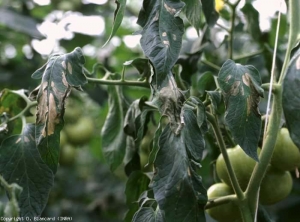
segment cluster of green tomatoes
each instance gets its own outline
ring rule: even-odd
[[[68,105],[64,116],[65,122],[64,127],[60,133],[60,164],[68,166],[73,164],[74,160],[76,159],[77,151],[76,146],[82,146],[88,143],[92,139],[95,128],[95,125],[92,117],[83,114],[82,110],[78,106]]]
[[[299,150],[290,138],[289,131],[285,128],[281,128],[279,132],[274,150],[270,164],[267,169],[266,174],[262,181],[259,196],[259,202],[263,205],[272,205],[282,200],[288,196],[292,189],[293,183],[292,177],[290,171],[300,167],[300,154]],[[251,175],[256,163],[253,159],[246,155],[242,149],[238,146],[237,147],[226,149],[232,166],[237,178],[239,185],[244,192],[247,188]],[[213,199],[234,194],[223,156],[220,154],[216,162],[216,173],[222,182],[214,184],[208,189],[208,198]],[[238,207],[234,202],[231,202],[208,209],[207,208],[207,213],[212,217],[220,222],[225,221],[238,221],[241,217]],[[258,154],[260,153],[260,149],[258,149]]]

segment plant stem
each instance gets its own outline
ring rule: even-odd
[[[234,58],[233,60],[237,61],[238,60],[242,60],[243,59],[252,57],[258,55],[262,54],[264,51],[264,49],[254,52],[244,55]]]
[[[16,183],[8,184],[6,180],[0,174],[0,183],[4,188],[8,194],[10,200],[8,204],[12,207],[11,211],[12,215],[9,215],[13,217],[18,217],[19,215],[20,209],[18,205],[16,193],[22,192],[23,189],[17,184]]]
[[[22,117],[22,115],[23,115],[32,107],[37,105],[37,102],[35,101],[32,102],[31,100],[22,111],[16,115],[9,119],[9,121],[12,121],[18,118]]]
[[[272,92],[275,93],[282,87],[280,86],[282,85],[278,84],[274,83],[276,84],[272,84]],[[270,83],[265,83],[260,86],[265,90],[269,90],[270,86]]]
[[[261,153],[260,154],[259,163],[257,163],[254,169],[252,174],[247,188],[245,194],[249,202],[252,213],[255,215],[258,196],[258,191],[260,187],[261,182],[266,172],[268,164],[270,162],[275,145],[278,131],[280,126],[282,111],[282,104],[281,106],[282,98],[282,89],[278,90],[274,95],[273,99],[272,110],[269,123],[265,137]]]
[[[225,162],[226,166],[231,182],[233,188],[239,200],[245,199],[244,198],[244,194],[240,187],[233,169],[229,159],[224,141],[219,127],[216,119],[214,116],[207,112],[206,114],[207,116],[208,121],[210,122],[212,126],[219,146]]]
[[[111,80],[105,79],[89,78],[87,77],[88,82],[91,82],[99,84],[108,85],[120,85],[135,86],[147,88],[149,88],[149,85],[147,81],[136,81],[120,80]]]
[[[220,70],[220,67],[206,60],[201,60],[202,63],[218,71]]]
[[[253,222],[253,217],[251,213],[249,206],[248,208],[248,203],[242,190],[239,184],[231,164],[229,158],[221,132],[219,127],[217,126],[219,125],[216,118],[212,115],[210,113],[206,112],[207,118],[209,122],[210,122],[212,126],[219,146],[225,162],[226,166],[231,182],[233,188],[237,197],[238,205],[242,215],[243,219],[244,222]]]
[[[236,8],[240,2],[240,0],[238,0],[236,3],[232,4],[228,3],[231,8],[232,12],[230,20],[231,20],[231,23],[229,31],[229,37],[228,42],[229,40],[228,49],[228,58],[231,59],[233,58],[233,37],[235,24],[236,12]]]
[[[221,197],[220,197],[214,199],[208,200],[208,203],[206,204],[205,209],[209,209],[214,207],[217,206],[228,203],[229,202],[233,201],[237,201],[237,199],[236,195],[232,194],[234,195],[229,195]]]

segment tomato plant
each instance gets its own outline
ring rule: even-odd
[[[300,112],[298,91],[300,84],[300,0],[288,1],[289,32],[280,33],[285,25],[279,11],[274,28],[266,35],[259,29],[259,14],[250,1],[233,1],[216,1],[192,0],[144,0],[138,15],[137,23],[140,27],[140,45],[144,55],[138,58],[126,58],[120,72],[104,63],[88,64],[82,49],[78,47],[67,53],[53,53],[44,64],[30,75],[39,84],[34,90],[2,89],[0,96],[0,143],[0,180],[10,199],[0,212],[0,217],[40,217],[46,205],[59,166],[72,166],[80,156],[74,146],[87,144],[95,134],[101,138],[101,151],[112,172],[122,168],[127,178],[125,193],[128,210],[123,220],[132,222],[163,221],[206,221],[206,212],[219,221],[241,220],[245,222],[254,222],[259,217],[266,221],[271,221],[262,211],[263,205],[274,204],[284,199],[290,194],[300,163]],[[75,90],[82,92],[88,86],[102,85],[107,95],[108,111],[101,129],[96,133],[95,123],[84,107],[70,103],[70,94]],[[103,47],[109,43],[121,28],[127,4],[126,0],[115,0],[116,5],[111,32]],[[216,161],[216,171],[218,176],[207,191],[200,165],[209,158]],[[200,37],[191,45],[184,45],[185,27],[193,27]],[[133,99],[129,98],[130,89],[144,88],[146,93]],[[70,10],[81,3],[70,5],[65,1],[59,6],[64,10]],[[226,37],[220,41],[213,35],[224,32]],[[285,39],[285,34],[289,35],[287,45],[277,45]],[[283,62],[277,51],[285,53]],[[258,68],[253,65],[255,59],[265,62],[257,62]],[[212,159],[213,151],[221,155]],[[30,112],[34,106],[34,121]],[[250,46],[242,43],[249,40]],[[295,170],[293,177],[289,170]],[[259,102],[265,97],[264,104]]]

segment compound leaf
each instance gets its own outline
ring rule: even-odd
[[[115,35],[121,24],[123,19],[126,6],[126,1],[128,0],[115,0],[115,2],[117,5],[117,7],[115,11],[114,16],[113,29],[112,27],[111,33],[108,39],[104,45],[103,44],[103,48],[111,39]]]
[[[136,212],[132,221],[133,222],[164,222],[162,213],[161,212],[158,207],[154,212],[154,209],[151,207],[145,207],[141,208]]]
[[[184,27],[182,19],[177,17],[184,6],[183,2],[179,0],[152,0],[143,2],[143,7],[140,12],[137,23],[143,28],[141,32],[142,36],[140,42],[145,55],[149,58],[153,65],[156,73],[153,80],[153,84],[158,88],[162,86],[178,58],[180,52],[182,41],[182,36],[184,32]]]
[[[199,31],[201,27],[201,14],[202,6],[200,0],[183,0],[184,4],[185,2],[185,6],[183,10],[188,20],[194,27],[197,31],[197,32],[199,36]]]
[[[148,189],[148,187],[150,180],[143,172],[139,171],[135,171],[130,174],[130,175],[126,184],[126,188],[125,192],[126,196],[126,203],[129,208],[128,212],[126,214],[125,221],[127,222],[131,221],[133,217],[135,212],[139,209],[138,203],[138,199],[142,193],[143,192]]]
[[[198,164],[196,161],[200,159],[202,155],[203,142],[202,139],[196,139],[197,136],[202,137],[200,129],[197,124],[196,116],[187,109],[184,114],[185,124],[179,136],[173,133],[169,124],[165,128],[162,133],[159,142],[159,148],[154,164],[155,172],[152,185],[155,199],[159,205],[159,209],[161,210],[166,221],[188,221],[192,222],[194,221],[205,221],[204,208],[207,200],[206,191],[202,184],[201,179],[195,171]],[[190,152],[192,156],[188,156]]]
[[[35,125],[31,124],[27,124],[23,130],[22,135],[15,135],[4,140],[0,148],[0,173],[8,183],[16,183],[24,189],[21,191],[19,198],[20,216],[25,217],[31,217],[40,216],[47,202],[50,190],[53,184],[54,176],[50,169],[43,161],[36,146],[35,133]]]
[[[124,115],[125,117],[123,106],[124,108],[124,99],[121,87],[117,86],[108,86],[108,102],[109,108],[107,117],[104,124],[101,132],[102,142],[102,147],[103,153],[112,171],[114,171],[122,162],[124,158],[126,147],[126,135],[123,130],[124,122]]]
[[[259,14],[257,10],[255,9],[251,3],[246,3],[242,9],[241,10],[244,14],[248,24],[247,23],[247,28],[253,39],[257,41],[261,37],[261,33],[259,25],[260,24],[259,19]]]
[[[218,76],[218,81],[221,89],[224,96],[226,109],[225,116],[225,120],[232,134],[235,141],[241,146],[245,153],[254,159],[258,160],[257,152],[258,142],[260,137],[261,123],[261,116],[258,110],[258,104],[261,96],[263,98],[263,89],[260,87],[261,81],[259,72],[252,66],[245,66],[235,63],[231,60],[227,60],[222,66]]]
[[[299,93],[300,77],[300,48],[298,48],[291,60],[289,64],[287,72],[283,82],[283,92],[282,97],[283,95],[282,102],[283,110],[286,121],[287,127],[290,133],[290,135],[293,141],[297,146],[300,150],[300,97]]]
[[[83,73],[83,66],[85,62],[82,52],[80,48],[76,48],[73,52],[61,55],[55,55],[51,56],[46,64],[32,74],[32,78],[42,78],[41,84],[32,94],[33,97],[37,93],[37,103],[38,101],[36,119],[36,137],[38,148],[45,163],[52,169],[54,174],[56,172],[59,158],[59,148],[60,132],[63,127],[64,122],[63,120],[65,100],[69,93],[72,87],[79,89],[87,82],[85,75]]]
[[[219,16],[216,10],[215,9],[215,1],[209,0],[201,0],[202,5],[202,9],[206,20],[207,24],[212,27],[216,22],[218,20]]]

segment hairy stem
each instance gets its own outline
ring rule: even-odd
[[[228,3],[231,8],[232,12],[231,17],[230,19],[231,23],[229,31],[229,37],[228,42],[229,40],[228,49],[228,58],[231,59],[233,58],[233,39],[235,23],[236,15],[236,8],[240,2],[240,0],[237,0],[237,2],[233,4]]]
[[[261,153],[260,154],[259,163],[257,163],[255,167],[251,177],[247,188],[245,194],[250,204],[250,207],[252,214],[255,214],[257,205],[258,193],[260,186],[262,180],[266,172],[267,168],[272,156],[276,141],[277,135],[280,125],[282,110],[281,101],[282,103],[282,89],[278,90],[274,95],[273,99],[272,110],[269,123],[265,137]]]
[[[225,162],[226,166],[232,185],[233,188],[239,200],[245,199],[244,198],[244,194],[240,187],[233,169],[229,159],[224,141],[219,127],[217,121],[215,117],[209,113],[205,113],[207,114],[207,118],[208,120],[211,124],[219,146]]]
[[[208,200],[207,205],[206,203],[205,209],[209,209],[214,207],[217,206],[228,203],[232,201],[237,201],[237,199],[236,195],[232,194],[234,195],[229,195],[221,197],[216,198],[214,199]]]
[[[261,54],[264,52],[264,49],[254,52],[244,55],[242,55],[233,59],[234,60],[236,61],[241,60],[246,58],[250,58]]]
[[[210,62],[206,60],[201,60],[202,63],[218,71],[220,70],[220,67],[216,65],[215,64]]]
[[[135,86],[147,88],[150,88],[148,82],[146,81],[136,81],[122,80],[113,80],[103,79],[91,78],[87,77],[88,82],[100,84],[105,85],[120,85]]]

